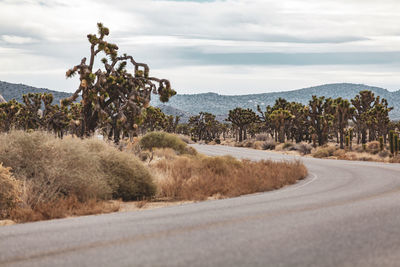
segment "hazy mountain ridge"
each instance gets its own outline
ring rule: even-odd
[[[15,84],[2,81],[0,81],[0,95],[1,95],[8,101],[12,99],[16,99],[18,102],[22,102],[22,96],[23,94],[34,93],[52,93],[54,97],[53,103],[58,104],[59,104],[61,99],[66,98],[72,95],[72,94],[64,92],[55,91],[44,88],[38,88],[22,84]]]
[[[163,112],[169,115],[178,115],[182,117],[181,121],[186,121],[191,116],[203,111],[215,114],[219,120],[223,120],[227,115],[229,110],[236,107],[249,108],[255,110],[258,104],[265,110],[266,105],[273,105],[276,99],[280,97],[290,101],[295,101],[307,104],[313,95],[329,97],[335,98],[340,97],[347,99],[351,99],[362,90],[371,90],[377,95],[387,99],[389,103],[395,109],[390,113],[391,119],[400,119],[400,91],[391,92],[385,89],[361,84],[339,83],[318,86],[289,91],[268,93],[241,95],[221,95],[214,93],[192,94],[179,94],[171,98],[168,103],[161,103],[156,95],[150,103],[154,106],[160,107]],[[14,84],[0,81],[0,94],[7,100],[14,98],[18,101],[22,101],[22,95],[31,92],[37,93],[41,92],[52,93],[55,99],[53,103],[59,103],[60,99],[68,97],[72,93],[61,92],[19,84]]]
[[[391,92],[385,89],[361,84],[339,83],[337,84],[330,84],[306,88],[290,91],[268,93],[241,95],[234,95],[230,96],[213,93],[193,94],[194,95],[184,94],[175,96],[165,105],[171,106],[177,109],[185,111],[191,114],[197,114],[202,111],[208,112],[219,115],[226,115],[230,109],[237,107],[256,109],[258,104],[264,110],[267,105],[273,105],[276,99],[280,97],[290,101],[295,101],[307,104],[313,95],[336,98],[341,97],[349,100],[363,90],[371,90],[377,95],[388,100],[390,106],[394,106],[394,110],[390,113],[392,119],[400,119],[400,91]],[[156,98],[152,100],[152,105],[158,106],[160,101]]]

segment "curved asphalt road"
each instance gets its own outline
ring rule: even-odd
[[[131,212],[74,218],[0,227],[0,266],[213,266],[400,266],[400,165],[302,158],[311,173],[307,179],[295,185],[276,191],[222,200],[210,201],[139,212]],[[251,159],[293,159],[288,156],[248,149],[218,146],[196,145],[196,149],[205,154],[214,155],[228,154]]]

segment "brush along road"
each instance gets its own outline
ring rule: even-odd
[[[209,266],[400,266],[400,164],[388,164],[302,158],[310,173],[309,177],[295,185],[286,187],[280,190],[228,199],[189,204],[139,212],[131,212],[73,218],[0,227],[0,266]],[[251,149],[217,146],[195,145],[197,151],[210,155],[232,155],[236,157],[258,160],[263,159],[290,160],[295,157]]]

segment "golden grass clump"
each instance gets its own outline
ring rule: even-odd
[[[217,195],[221,197],[233,197],[245,194],[267,191],[280,188],[286,185],[291,184],[307,176],[307,171],[304,165],[298,161],[294,162],[285,162],[263,161],[255,162],[247,160],[240,161],[230,156],[216,157],[196,156],[198,157],[179,157],[173,160],[161,160],[155,163],[153,167],[159,172],[158,184],[159,188],[158,197],[174,200],[203,200]]]
[[[20,201],[21,187],[21,183],[14,178],[11,174],[9,168],[4,168],[0,162],[0,220],[9,217],[11,212],[17,205]]]

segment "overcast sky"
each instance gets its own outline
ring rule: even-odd
[[[180,93],[216,92],[222,94],[244,94],[288,90],[329,83],[343,82],[362,83],[394,90],[400,89],[400,0],[272,0],[178,1],[144,0],[117,1],[89,0],[0,0],[0,80],[71,92],[78,86],[77,78],[65,80],[65,71],[89,55],[89,46],[86,37],[87,33],[96,33],[96,22],[103,22],[110,30],[109,41],[118,44],[120,53],[131,54],[137,61],[149,64],[152,76],[170,79],[174,88]]]

